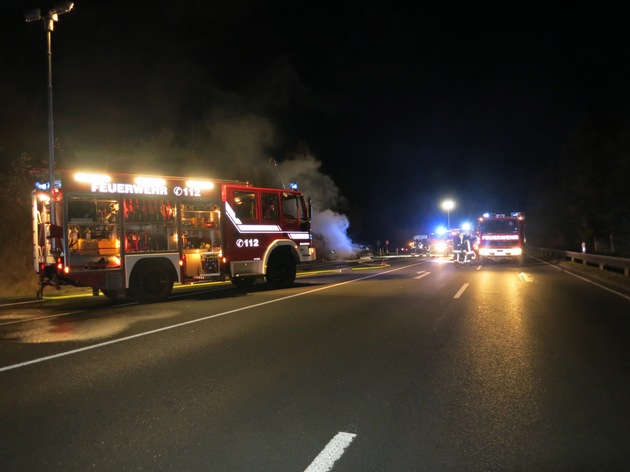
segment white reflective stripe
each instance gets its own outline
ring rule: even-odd
[[[276,225],[263,225],[243,224],[241,220],[237,218],[234,211],[231,207],[227,201],[226,204],[226,214],[228,217],[241,233],[252,233],[256,232],[265,233],[282,232],[280,226]]]
[[[240,233],[285,233],[279,225],[275,225],[243,224],[241,220],[235,216],[235,213],[227,201],[226,204],[226,214]],[[291,232],[287,233],[289,238],[293,240],[303,240],[307,241],[310,240],[310,236],[309,232]]]
[[[228,202],[225,203],[226,207],[226,213],[229,219],[237,226],[242,224],[241,219],[237,218],[234,211],[231,207]]]
[[[278,232],[282,232],[280,227],[277,225],[254,225],[250,224],[246,225],[242,224],[237,226],[238,230],[243,233],[259,232],[261,233]]]
[[[288,233],[289,238],[295,240],[309,240],[310,238],[310,236],[308,232],[305,232],[301,233]]]

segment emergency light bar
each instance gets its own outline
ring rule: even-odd
[[[186,181],[186,186],[190,188],[205,190],[213,189],[215,184],[211,181],[187,180],[189,181]]]
[[[50,188],[50,182],[46,181],[47,182],[41,182],[39,181],[35,183],[35,186],[37,190],[48,191]],[[55,188],[60,188],[61,186],[61,181],[59,180],[55,180],[54,183]]]
[[[103,174],[78,173],[76,173],[74,177],[76,181],[86,183],[106,183],[111,182],[111,178],[109,175]]]
[[[486,212],[478,219],[481,221],[485,218],[517,218],[522,220],[525,218],[522,212],[511,212],[509,217],[504,213],[496,213]]]

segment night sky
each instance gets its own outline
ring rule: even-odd
[[[236,1],[227,2],[97,1],[77,0],[73,11],[60,17],[53,34],[55,135],[59,143],[58,159],[65,167],[98,166],[119,170],[165,173],[183,172],[259,181],[273,158],[288,181],[296,172],[305,191],[349,223],[348,233],[353,241],[373,244],[388,239],[398,244],[447,222],[439,203],[449,196],[458,206],[450,213],[453,227],[486,211],[526,211],[542,183],[552,186],[557,162],[573,132],[589,115],[628,115],[630,16],[624,2],[498,3],[486,6],[481,2],[280,2]],[[40,134],[46,155],[46,72],[45,37],[42,22],[26,24],[23,11],[38,7],[46,11],[54,2],[5,0],[1,22],[3,103],[21,103],[28,110],[26,124]],[[26,139],[23,151],[37,152]],[[11,120],[6,114],[0,123],[6,127]]]

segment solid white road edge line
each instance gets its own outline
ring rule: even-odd
[[[453,298],[460,298],[463,293],[467,288],[469,285],[469,283],[464,283],[457,293],[455,294]]]
[[[349,446],[356,436],[356,434],[344,432],[339,432],[326,446],[308,467],[304,472],[326,472],[331,470],[334,464],[343,454],[346,448]]]
[[[615,290],[576,274],[562,268],[549,263],[540,259],[530,256],[531,257],[549,266],[566,274],[574,277],[614,294],[619,296],[625,299],[630,300],[630,296]]]
[[[311,290],[243,307],[173,325],[160,328],[141,333],[107,341],[64,352],[3,367],[0,367],[0,372],[7,371],[54,359],[63,357],[110,345],[127,341],[138,338],[181,327],[219,317],[286,300],[333,288],[371,278],[384,274],[408,268],[416,264],[412,264],[380,272],[356,279],[318,288]]]
[[[566,270],[560,269],[568,275],[575,277],[588,283],[595,286],[626,299],[630,301],[630,296],[624,294],[615,290],[593,281],[579,275]]]

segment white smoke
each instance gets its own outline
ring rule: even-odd
[[[334,250],[339,258],[349,258],[358,252],[348,234],[350,224],[348,218],[335,210],[342,201],[340,190],[329,176],[322,173],[320,169],[321,163],[311,154],[307,152],[279,164],[279,171],[286,183],[297,183],[299,190],[311,197],[313,210],[312,221],[312,230],[318,251]]]
[[[311,197],[313,210],[312,225],[315,240],[320,249],[336,251],[339,257],[348,257],[356,253],[353,243],[347,233],[350,225],[348,218],[339,212],[344,202],[340,191],[332,178],[321,171],[321,162],[302,144],[296,144],[297,150],[286,155],[270,166],[270,156],[275,149],[288,147],[286,143],[281,143],[283,137],[264,111],[264,106],[259,103],[260,93],[255,100],[242,95],[215,91],[212,95],[214,106],[208,109],[187,128],[174,130],[166,127],[154,135],[142,138],[140,142],[125,140],[122,136],[108,141],[113,147],[100,149],[95,153],[92,146],[76,146],[75,162],[80,161],[79,155],[89,156],[112,171],[135,172],[146,172],[150,168],[153,172],[169,175],[199,175],[205,178],[232,179],[247,181],[259,186],[288,187],[290,183],[297,183],[299,190]],[[92,138],[86,138],[85,142],[93,142]]]
[[[329,209],[313,214],[313,224],[312,222],[313,231],[321,235],[327,248],[334,250],[341,258],[347,258],[356,254],[357,250],[347,234],[349,226],[349,221],[346,216],[333,211]]]

